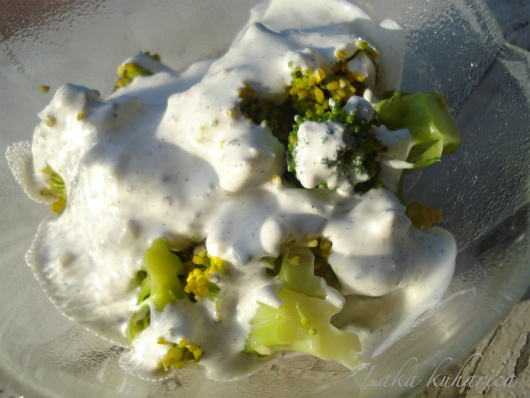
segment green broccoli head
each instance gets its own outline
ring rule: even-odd
[[[158,344],[167,345],[168,349],[165,356],[161,360],[158,366],[159,369],[163,368],[164,370],[168,371],[171,367],[175,369],[180,369],[181,368],[191,361],[198,363],[202,357],[203,352],[197,344],[189,342],[186,338],[182,339],[177,343],[170,342],[161,337],[157,341]]]
[[[298,117],[289,138],[287,157],[288,171],[295,173],[302,186],[310,189],[319,186],[323,186],[333,190],[338,189],[344,192],[351,192],[358,183],[375,185],[375,179],[380,167],[376,160],[378,151],[384,150],[384,145],[372,134],[372,128],[378,124],[377,114],[369,102],[357,96],[352,96],[344,106],[334,105],[331,111],[319,116],[311,112],[307,113],[305,117]]]
[[[115,85],[114,90],[115,91],[121,88],[129,85],[135,79],[140,76],[144,76],[153,75],[152,71],[146,68],[135,62],[128,62],[118,67],[117,72],[118,76],[118,80]],[[161,57],[157,54],[150,54],[149,52],[145,52],[144,55],[153,60],[157,62],[161,62]]]

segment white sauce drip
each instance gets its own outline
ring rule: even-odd
[[[158,336],[174,342],[185,337],[201,346],[204,354],[200,364],[213,379],[231,379],[243,375],[264,364],[241,353],[259,302],[274,306],[282,305],[273,288],[276,279],[266,275],[260,258],[278,255],[279,245],[287,239],[325,236],[333,243],[333,253],[329,259],[343,287],[347,302],[338,320],[359,333],[366,358],[407,331],[417,318],[440,300],[450,280],[454,267],[455,244],[450,234],[437,228],[423,233],[412,227],[399,201],[391,192],[379,188],[361,196],[283,187],[273,183],[273,177],[285,170],[283,147],[265,126],[252,125],[240,115],[229,115],[239,102],[238,91],[246,81],[261,95],[278,102],[284,99],[291,72],[289,62],[304,68],[322,67],[329,71],[339,49],[350,55],[356,51],[358,34],[381,49],[381,84],[373,89],[374,94],[400,86],[402,37],[392,21],[377,26],[360,10],[344,0],[273,2],[256,7],[249,22],[226,54],[218,60],[198,63],[180,75],[140,54],[132,60],[158,73],[137,79],[103,101],[95,90],[64,84],[41,114],[29,157],[27,146],[19,145],[10,151],[10,164],[16,164],[15,158],[23,158],[34,165],[32,177],[24,174],[27,168],[17,166],[15,172],[20,182],[45,187],[45,177],[40,171],[48,164],[65,179],[69,202],[63,214],[43,221],[27,259],[59,309],[106,338],[125,345],[124,330],[135,307],[137,291],[128,291],[129,283],[141,265],[144,251],[160,236],[167,236],[173,248],[183,247],[189,238],[206,239],[208,252],[229,262],[232,276],[220,279],[222,298],[219,312],[209,300],[192,303],[184,300],[168,305],[162,313],[151,308],[151,325],[134,340],[134,349],[122,358],[123,366],[141,377],[157,378],[156,366],[168,347],[156,343]],[[413,139],[407,131],[387,132],[380,128],[380,138],[389,148],[385,184],[394,189]],[[325,286],[328,301],[341,308],[345,300],[335,290]],[[360,57],[355,62],[369,80],[374,73]],[[389,315],[376,329],[369,325],[382,311]],[[401,296],[399,309],[384,300],[392,294]],[[320,151],[314,143],[306,147],[310,157]],[[355,98],[350,106],[361,109],[365,105]],[[379,305],[365,307],[364,302],[379,299]],[[52,127],[44,123],[51,117],[56,121]],[[333,135],[329,145],[341,145]],[[25,189],[34,194],[34,185]],[[365,97],[371,99],[372,89]]]

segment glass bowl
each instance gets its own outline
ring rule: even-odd
[[[212,382],[193,370],[181,370],[176,377],[156,382],[138,379],[122,370],[118,362],[122,349],[102,340],[63,316],[45,295],[24,260],[39,223],[50,210],[27,199],[9,171],[5,158],[0,161],[1,238],[0,321],[0,387],[27,397],[128,397],[293,397],[350,396],[383,397],[411,396],[418,392],[446,358],[460,359],[507,314],[525,292],[530,279],[529,173],[530,155],[530,54],[505,43],[491,14],[480,0],[358,0],[358,4],[376,20],[393,19],[402,26],[406,39],[403,91],[438,91],[446,96],[462,132],[463,143],[459,151],[442,162],[408,177],[405,194],[444,209],[444,227],[455,235],[459,249],[456,272],[443,305],[424,316],[418,326],[365,369],[353,375],[338,365],[302,356],[272,361],[261,371],[244,380],[232,382]],[[180,71],[194,61],[222,54],[247,18],[250,7],[257,2],[249,0],[133,0],[42,1],[26,2],[7,1],[0,28],[0,139],[3,152],[13,142],[31,139],[38,112],[49,102],[51,94],[39,94],[39,86],[47,85],[54,89],[64,82],[86,85],[108,95],[116,79],[114,71],[121,61],[140,50],[162,53],[165,63]]]

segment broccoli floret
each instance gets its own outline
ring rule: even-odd
[[[303,70],[297,66],[292,74],[290,90],[292,104],[298,115],[308,117],[312,120],[320,120],[328,113],[333,111],[332,103],[343,107],[353,95],[362,95],[366,87],[364,83],[364,77],[358,72],[348,70],[347,61],[341,60],[334,66],[332,74],[328,74],[322,69],[311,70],[311,69]]]
[[[49,176],[47,182],[49,186],[49,189],[47,188],[41,190],[41,194],[52,198],[56,199],[51,205],[51,210],[59,214],[63,212],[66,206],[67,200],[67,194],[65,184],[63,178],[48,165],[41,171]]]
[[[247,83],[243,81],[243,88],[239,89],[240,104],[239,105],[242,115],[253,124],[260,125],[263,123],[269,127],[273,135],[281,142],[286,144],[293,122],[296,112],[292,106],[291,102],[287,101],[279,105],[265,98],[259,98],[257,92]]]
[[[339,104],[344,104],[356,91],[354,85],[344,76],[339,74],[340,68],[333,74],[327,75],[323,69],[311,70],[301,70],[298,66],[292,74],[290,93],[293,106],[296,110],[298,115],[311,115],[313,119],[318,119],[326,112],[330,112],[330,99]],[[354,79],[352,74],[352,80]]]
[[[192,249],[190,260],[185,263],[189,271],[186,281],[185,292],[192,294],[197,297],[204,297],[214,302],[219,291],[219,286],[211,281],[219,274],[229,275],[228,271],[226,267],[226,263],[220,258],[211,256],[207,251],[203,242]]]
[[[388,98],[375,105],[381,123],[391,130],[405,128],[409,129],[415,140],[415,146],[411,149],[407,161],[413,164],[415,168],[425,167],[440,160],[443,154],[455,152],[461,141],[459,129],[448,108],[444,97],[438,93],[424,92],[409,94],[396,91]]]
[[[353,95],[362,96],[368,86],[365,74],[357,70],[357,66],[365,65],[364,60],[368,63],[374,72],[374,76],[370,76],[375,82],[377,66],[375,60],[379,57],[379,53],[365,41],[359,40],[357,51],[349,59],[344,51],[337,51],[336,56],[338,60],[329,74],[323,68],[303,70],[295,66],[290,86],[291,101],[299,116],[311,116],[311,120],[318,120],[328,112],[332,112],[333,108],[329,100],[342,108]]]
[[[130,342],[143,330],[150,325],[150,304],[153,304],[158,311],[163,311],[165,306],[170,303],[174,303],[181,299],[196,301],[196,297],[203,297],[213,301],[218,299],[219,286],[211,281],[219,274],[229,275],[225,262],[221,259],[210,255],[207,251],[203,242],[191,246],[185,250],[176,252],[171,250],[169,243],[165,238],[159,238],[153,242],[152,246],[145,251],[142,268],[136,275],[133,285],[140,286],[137,303],[138,307],[131,318],[127,332]]]
[[[436,209],[418,200],[413,201],[407,202],[406,207],[406,214],[409,218],[414,226],[418,228],[423,229],[430,228],[433,223],[438,223],[443,220],[442,215],[442,209]]]
[[[359,47],[357,51],[362,52],[369,56],[371,60],[375,63],[375,61],[380,55],[379,51],[372,47],[368,42],[364,40],[360,40],[359,43]],[[358,53],[356,52],[352,58],[356,57]]]
[[[264,122],[270,128],[272,132],[283,144],[287,146],[289,134],[292,128],[293,120],[297,116],[309,117],[313,120],[319,120],[332,110],[330,99],[342,107],[354,94],[361,95],[366,88],[365,79],[362,73],[348,69],[348,62],[356,57],[361,53],[367,53],[374,64],[379,53],[363,41],[359,41],[359,48],[355,54],[348,59],[341,58],[341,51],[337,52],[337,62],[333,67],[331,73],[326,73],[322,68],[314,69],[305,69],[289,64],[292,69],[290,85],[286,89],[290,95],[284,103],[278,104],[264,98],[259,98],[256,91],[247,83],[243,81],[243,87],[239,91],[241,113],[251,122],[258,125]]]
[[[114,91],[120,88],[128,85],[136,78],[140,76],[144,76],[151,75],[152,72],[137,63],[125,63],[124,65],[120,65],[117,70],[118,76],[119,78],[115,86]],[[160,56],[157,54],[151,54],[148,52],[143,53],[150,58],[158,62],[161,62]]]
[[[315,275],[323,278],[329,286],[333,287],[338,290],[340,290],[340,284],[335,274],[328,261],[328,258],[331,253],[332,247],[332,242],[325,238],[319,238],[314,246],[311,247],[311,251],[315,257],[314,266],[314,271]]]
[[[325,292],[322,286],[321,278],[314,275],[314,255],[310,248],[301,246],[288,246],[283,249],[281,269],[278,276],[283,286],[295,292],[304,294],[312,297],[325,298]]]
[[[165,356],[160,361],[158,368],[168,371],[171,366],[175,369],[181,369],[187,362],[191,361],[198,363],[203,355],[202,351],[198,345],[194,343],[191,343],[185,338],[176,343],[166,341],[164,338],[160,337],[157,341],[158,344],[168,345],[169,347]]]
[[[442,154],[453,153],[460,144],[460,135],[458,127],[451,115],[444,98],[438,93],[427,93],[403,94],[398,91],[388,98],[373,106],[359,96],[352,96],[343,108],[336,104],[330,112],[326,112],[320,117],[308,111],[306,117],[297,117],[295,126],[289,137],[287,156],[288,171],[295,173],[302,186],[306,188],[323,187],[349,192],[353,189],[357,192],[364,192],[372,188],[381,186],[377,177],[381,167],[378,161],[378,155],[388,149],[373,135],[373,127],[383,124],[390,130],[406,128],[411,132],[415,142],[406,160],[415,168],[425,167],[441,159]]]
[[[181,260],[178,256],[170,251],[170,246],[167,240],[163,238],[159,238],[153,242],[152,246],[145,251],[143,261],[142,269],[138,272],[137,277],[140,281],[140,290],[137,303],[139,308],[132,315],[127,332],[128,337],[131,341],[144,329],[149,326],[150,318],[150,310],[149,303],[153,303],[158,311],[163,311],[166,304],[175,302],[185,296],[184,289],[178,276],[185,274],[185,270]]]
[[[288,171],[295,173],[302,186],[310,189],[319,186],[323,186],[331,190],[338,189],[344,192],[351,192],[357,184],[370,182],[373,187],[376,183],[375,179],[381,166],[375,160],[378,152],[384,150],[384,145],[372,134],[372,127],[378,125],[377,116],[370,103],[355,95],[342,107],[336,103],[331,111],[324,114],[318,119],[312,114],[296,118],[296,123],[289,137],[287,156]]]
[[[277,308],[260,303],[256,314],[251,323],[251,330],[245,345],[245,351],[260,356],[267,356],[277,351],[293,350],[310,354],[325,360],[337,360],[351,369],[357,368],[362,362],[359,357],[360,343],[356,334],[342,331],[331,325],[330,318],[342,308],[327,300],[326,292],[321,278],[314,275],[314,257],[309,247],[293,246],[288,246],[282,255],[282,263],[279,278],[282,283],[282,287],[278,294],[283,303]]]
[[[293,121],[303,118],[307,120],[318,121],[329,120],[334,111],[334,106],[343,107],[354,96],[361,96],[367,87],[366,76],[375,81],[375,72],[377,68],[375,61],[379,53],[364,41],[359,41],[359,48],[349,59],[343,51],[336,51],[337,63],[327,73],[323,68],[311,69],[303,69],[298,66],[288,64],[292,71],[290,84],[286,89],[289,95],[286,101],[280,104],[275,103],[265,98],[260,98],[255,90],[247,83],[243,81],[243,87],[239,91],[240,102],[239,107],[242,115],[252,123],[257,125],[264,124],[268,126],[275,137],[285,146],[288,163],[290,159],[290,153],[288,149],[293,128]],[[283,175],[284,181],[300,186],[299,182],[292,171],[286,170]],[[362,72],[349,68],[360,65],[366,67],[367,62],[374,73]],[[375,174],[377,167],[377,163],[366,161],[363,166],[368,168],[370,174]],[[344,161],[349,162],[354,162],[360,159],[354,156],[351,160],[346,154]]]
[[[118,88],[124,87],[130,84],[136,77],[141,76],[151,75],[151,71],[150,71],[135,63],[127,63],[118,67],[117,71],[119,78],[115,86],[115,90],[120,89]]]

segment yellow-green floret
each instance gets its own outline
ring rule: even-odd
[[[175,369],[181,369],[187,362],[191,361],[198,363],[203,355],[202,351],[198,345],[194,343],[190,343],[186,338],[182,339],[177,343],[170,342],[161,337],[157,339],[157,344],[168,345],[168,349],[165,356],[160,361],[158,368],[168,371],[171,367]]]
[[[151,71],[147,69],[136,63],[125,63],[124,65],[120,65],[117,70],[118,80],[115,86],[114,91],[120,88],[128,85],[136,78],[140,76],[145,76],[153,74]],[[155,61],[160,62],[161,60],[159,54],[151,54],[148,52],[143,53]]]
[[[211,256],[207,251],[204,242],[194,247],[189,260],[185,263],[188,273],[186,280],[185,292],[192,294],[197,297],[203,297],[213,301],[219,291],[218,285],[211,281],[217,278],[217,274],[228,274],[225,262],[220,258]]]
[[[289,135],[296,115],[306,117],[318,121],[328,112],[333,111],[328,102],[331,98],[337,105],[342,107],[352,95],[362,95],[366,87],[363,75],[356,71],[349,70],[347,64],[348,60],[355,57],[358,52],[367,52],[366,46],[372,50],[371,55],[373,63],[379,54],[365,43],[367,42],[360,42],[360,48],[353,56],[348,59],[341,58],[340,50],[337,54],[338,59],[331,72],[327,74],[322,68],[312,69],[305,69],[289,64],[292,71],[290,85],[284,89],[289,93],[288,99],[279,105],[265,98],[260,98],[257,93],[247,82],[243,82],[243,87],[239,91],[241,113],[250,121],[257,125],[264,123],[270,128],[272,132],[283,144],[287,145]]]
[[[359,52],[367,53],[376,68],[375,60],[379,54],[364,41],[359,41],[359,50],[348,59],[341,50],[336,53],[337,60],[330,73],[326,73],[323,68],[309,69],[303,69],[297,65],[288,64],[292,70],[290,85],[284,89],[288,94],[287,100],[279,105],[265,98],[260,98],[255,90],[246,82],[242,83],[243,87],[239,91],[241,114],[256,125],[264,124],[269,127],[272,133],[285,147],[287,155],[287,161],[290,166],[283,176],[286,181],[299,185],[293,171],[290,144],[292,147],[293,123],[296,130],[302,120],[310,120],[319,122],[330,120],[330,115],[337,115],[337,109],[342,108],[353,95],[362,95],[366,87],[363,76],[359,71],[348,70],[348,61],[357,56]],[[377,165],[373,162],[365,161],[366,165],[375,177]],[[352,164],[356,161],[364,162],[356,154],[352,160],[348,155],[345,163]]]
[[[433,223],[438,223],[443,220],[442,213],[442,209],[436,209],[418,200],[407,202],[406,207],[406,213],[415,227],[422,229],[430,228]]]
[[[303,69],[297,66],[289,65],[293,70],[289,90],[292,104],[298,115],[311,118],[311,120],[319,121],[326,112],[331,112],[330,100],[341,107],[345,105],[349,98],[354,95],[362,96],[366,88],[365,77],[358,71],[349,69],[348,62],[361,53],[367,54],[377,71],[376,59],[380,56],[378,52],[365,41],[360,40],[358,50],[349,58],[344,51],[337,51],[336,56],[337,60],[330,74],[321,68],[313,69]]]
[[[50,188],[45,188],[41,190],[41,194],[52,198],[56,199],[51,205],[51,210],[59,214],[63,212],[66,206],[67,200],[67,194],[65,184],[63,178],[48,165],[41,171],[48,176],[47,182]]]

